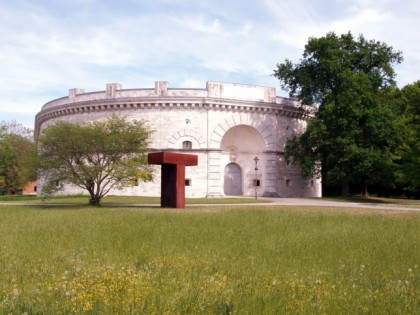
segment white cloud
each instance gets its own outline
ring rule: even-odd
[[[196,88],[205,88],[205,82],[209,80],[208,79],[202,78],[189,78],[185,79],[181,82],[179,87]]]
[[[246,36],[250,34],[251,30],[253,29],[253,25],[251,24],[246,24],[242,27],[243,28],[239,30],[238,33],[240,35]]]
[[[192,19],[188,19],[184,22],[183,20],[178,20],[178,22],[184,23],[187,27],[194,31],[209,33],[221,33],[223,30],[221,25],[219,19],[215,19],[210,23],[208,23],[204,22],[202,18],[194,18]]]
[[[80,87],[89,91],[102,90],[107,82],[120,82],[126,88],[152,87],[154,81],[169,80],[171,86],[204,88],[206,80],[215,80],[277,86],[277,81],[270,76],[276,64],[287,58],[297,61],[301,56],[308,38],[312,36],[323,36],[327,32],[345,33],[350,30],[355,36],[361,33],[368,39],[380,40],[404,52],[405,60],[403,65],[396,67],[399,75],[398,79],[405,84],[417,81],[420,70],[419,44],[419,6],[407,0],[397,5],[388,0],[367,1],[361,0],[334,0],[330,2],[304,0],[222,1],[168,1],[123,0],[114,7],[110,7],[111,2],[92,0],[37,2],[21,0],[0,3],[0,66],[2,70],[0,77],[0,112],[36,113],[46,101],[66,95],[69,88]]]

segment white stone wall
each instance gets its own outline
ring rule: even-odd
[[[198,155],[198,166],[186,167],[186,178],[191,179],[191,186],[186,187],[186,197],[206,197],[221,196],[236,190],[238,184],[240,195],[254,196],[255,192],[254,180],[256,176],[260,182],[257,192],[259,196],[298,197],[314,197],[321,196],[321,183],[318,179],[307,180],[301,179],[299,166],[287,165],[284,159],[284,147],[286,140],[294,135],[302,133],[310,116],[307,111],[302,111],[302,105],[293,100],[276,97],[276,89],[249,85],[215,82],[207,82],[206,89],[170,89],[167,82],[156,82],[154,89],[123,90],[120,84],[108,84],[105,91],[88,93],[81,89],[73,89],[69,91],[69,96],[47,103],[37,115],[35,128],[37,133],[47,126],[61,120],[73,122],[92,121],[105,119],[112,114],[124,115],[131,119],[145,119],[154,131],[152,146],[152,150],[165,150]],[[160,195],[160,171],[157,165],[154,182],[141,183],[137,186],[110,192],[116,195],[139,195],[156,196]],[[240,171],[236,174],[225,174],[226,165],[235,164]],[[192,150],[182,150],[182,141],[192,141]],[[84,191],[77,188],[67,187],[62,193],[79,193]],[[257,172],[255,172],[254,157],[258,157]],[[42,189],[42,179],[38,186]]]

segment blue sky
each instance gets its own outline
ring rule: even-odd
[[[278,81],[271,76],[277,63],[282,62],[287,58],[298,63],[309,37],[320,37],[331,31],[341,34],[350,31],[356,36],[362,34],[367,38],[381,41],[403,52],[405,61],[396,67],[398,85],[401,87],[419,80],[420,66],[420,3],[410,0],[330,0],[114,0],[0,0],[0,120],[13,120],[33,128],[35,115],[46,102],[67,95],[70,88],[84,88],[87,92],[104,90],[106,83],[122,83],[124,88],[152,88],[155,81],[169,81],[169,87],[184,87],[205,88],[206,81],[223,81],[277,87],[277,95],[286,96],[285,92],[280,90]]]

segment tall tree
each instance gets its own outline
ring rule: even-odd
[[[36,179],[36,145],[33,139],[33,134],[32,130],[21,125],[16,122],[6,122],[2,121],[0,124],[0,177],[3,177],[2,193],[13,194],[22,190],[27,183]]]
[[[320,105],[315,118],[309,121],[307,130],[300,136],[290,139],[286,145],[286,157],[301,164],[303,173],[306,177],[323,174],[324,181],[329,184],[342,186],[342,195],[349,195],[349,183],[360,183],[363,188],[363,195],[367,195],[367,185],[390,181],[392,177],[392,151],[398,141],[394,120],[393,111],[379,103],[379,91],[383,88],[395,85],[393,64],[402,62],[402,53],[395,51],[384,43],[372,40],[366,40],[361,34],[357,40],[349,33],[338,36],[334,33],[329,33],[323,38],[310,38],[306,46],[300,63],[294,64],[289,60],[277,65],[273,75],[279,79],[282,88],[305,103]]]
[[[152,132],[144,121],[127,121],[125,117],[113,115],[105,121],[96,121],[90,124],[80,123],[59,122],[44,129],[38,138],[39,147],[40,173],[43,183],[42,192],[48,193],[63,189],[63,184],[72,184],[88,191],[91,205],[99,205],[101,198],[107,194],[111,189],[121,189],[127,186],[131,186],[139,180],[152,180],[152,169],[147,163],[147,151]]]

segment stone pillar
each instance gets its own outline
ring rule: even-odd
[[[156,81],[155,84],[155,94],[158,96],[167,96],[168,94],[168,84],[170,84],[166,81]]]
[[[265,162],[262,169],[264,176],[264,189],[263,196],[268,197],[279,197],[279,194],[277,190],[278,174],[277,170],[278,168],[278,160],[276,152],[271,154],[266,154],[265,158]]]
[[[115,98],[116,96],[116,91],[120,90],[122,89],[122,85],[117,83],[106,84],[106,97],[109,98]]]
[[[220,156],[221,150],[215,151],[208,151],[208,172],[207,177],[208,187],[207,198],[217,197],[221,197],[223,195],[220,193],[221,187],[221,167]]]
[[[78,88],[73,88],[75,89],[70,89],[69,92],[69,98],[72,99],[76,98],[78,94],[84,94],[86,90]]]

